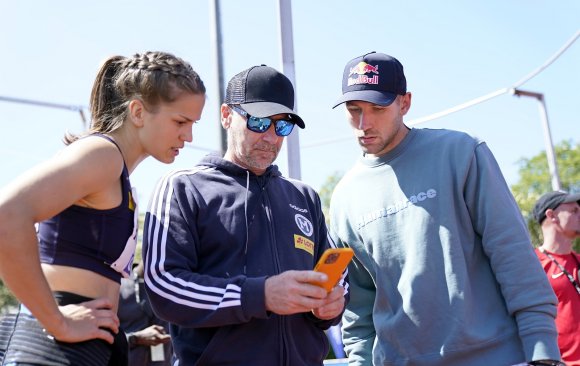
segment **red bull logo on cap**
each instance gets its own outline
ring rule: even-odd
[[[369,73],[379,74],[378,67],[378,65],[373,66],[363,61],[361,61],[355,66],[350,69],[349,76],[350,76],[354,74],[363,75]]]
[[[374,66],[362,61],[355,66],[350,69],[349,73],[348,86],[359,84],[378,84],[378,75],[379,73],[378,68],[378,64]],[[365,74],[376,74],[371,77]]]

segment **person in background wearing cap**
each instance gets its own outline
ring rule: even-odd
[[[536,253],[545,272],[559,301],[557,311],[556,324],[558,331],[558,342],[563,361],[569,366],[580,366],[580,282],[578,272],[580,268],[580,255],[573,251],[574,240],[580,236],[580,193],[575,194],[559,191],[545,193],[536,203],[533,210],[534,217],[541,227],[543,239],[543,244],[536,249]]]
[[[271,67],[263,65],[251,67],[237,74],[228,83],[225,100],[221,107],[221,124],[227,130],[228,144],[224,157],[208,155],[194,168],[171,173],[160,181],[153,195],[144,225],[145,285],[153,308],[159,317],[169,322],[174,351],[180,366],[199,365],[253,365],[282,366],[321,365],[329,350],[329,342],[323,330],[339,323],[348,294],[343,286],[345,278],[329,293],[311,282],[324,281],[325,275],[312,271],[319,257],[330,245],[319,196],[312,188],[298,181],[283,177],[274,163],[284,141],[296,125],[304,129],[305,123],[294,111],[294,89],[289,79]]]
[[[345,103],[347,116],[363,153],[355,165],[336,186],[330,206],[330,233],[337,245],[351,247],[356,255],[349,268],[350,300],[343,317],[343,338],[350,365],[503,366],[532,361],[544,365],[559,364],[555,320],[557,300],[535,256],[523,217],[487,144],[461,132],[442,129],[409,129],[402,120],[411,107],[411,93],[407,92],[405,75],[400,61],[385,54],[372,52],[351,60],[345,67],[341,97],[334,107]]]

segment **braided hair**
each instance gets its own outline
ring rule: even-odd
[[[129,103],[135,99],[140,99],[148,110],[154,111],[160,103],[175,101],[182,93],[205,94],[206,89],[198,74],[193,69],[189,63],[169,53],[149,51],[141,54],[136,54],[132,57],[114,56],[105,60],[100,69],[93,85],[90,101],[91,125],[87,134],[98,133],[111,133],[122,126],[127,116]],[[81,137],[67,133],[64,139],[66,145]]]

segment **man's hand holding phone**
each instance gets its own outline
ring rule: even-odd
[[[287,271],[267,279],[265,285],[265,295],[266,309],[277,314],[284,315],[310,311],[319,319],[331,319],[339,315],[343,310],[345,302],[344,297],[344,288],[337,285],[352,256],[352,250],[347,248],[331,248],[324,252],[313,271]]]
[[[317,308],[313,308],[312,311],[313,315],[320,319],[325,320],[332,319],[341,314],[343,310],[345,305],[344,290],[342,286],[335,286],[325,299],[326,304]]]

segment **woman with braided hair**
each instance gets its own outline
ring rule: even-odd
[[[54,157],[24,174],[0,191],[0,277],[21,303],[18,313],[4,318],[0,324],[0,365],[124,365],[127,340],[120,329],[117,314],[120,280],[130,274],[136,244],[137,214],[135,199],[128,177],[140,162],[150,155],[164,163],[172,163],[184,144],[192,141],[192,125],[200,119],[205,100],[205,88],[201,79],[188,63],[173,55],[161,52],[146,52],[132,57],[115,56],[105,60],[98,73],[91,92],[91,126],[87,132],[78,136],[67,134],[64,140],[67,146]]]

